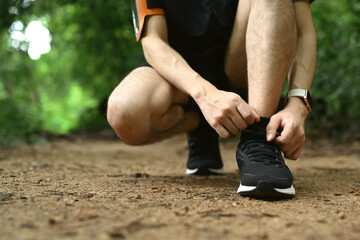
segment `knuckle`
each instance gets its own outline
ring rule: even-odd
[[[232,108],[230,104],[228,104],[224,106],[223,111],[222,109],[223,114],[228,114],[232,112]]]
[[[245,112],[243,116],[246,121],[247,122],[251,124],[252,123],[253,123],[254,118],[250,110],[249,110]]]
[[[281,143],[284,147],[285,148],[287,148],[290,140],[288,139],[283,139],[280,141]]]
[[[214,119],[213,119],[209,120],[210,127],[211,125],[215,130],[218,129],[219,125],[217,121]]]
[[[214,115],[214,119],[218,122],[222,122],[223,121],[225,117],[224,118],[224,114],[220,113]]]
[[[298,126],[295,122],[291,122],[290,126],[293,131],[296,131],[298,127]]]
[[[232,100],[235,102],[240,102],[241,99],[239,95],[235,94],[232,96]]]
[[[251,118],[252,114],[251,115],[251,110],[249,109],[244,109],[242,112],[242,116],[245,118]]]
[[[276,114],[270,117],[270,121],[273,121],[277,119],[278,117],[278,115]]]

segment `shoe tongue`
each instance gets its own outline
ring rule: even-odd
[[[266,128],[270,121],[270,119],[268,118],[261,117],[260,120],[260,122],[256,122],[252,125],[247,128],[247,129],[261,133],[266,133]]]
[[[251,126],[254,126],[260,128],[266,129],[266,128],[270,121],[270,118],[261,117],[260,120],[260,122],[256,122]]]
[[[243,131],[242,134],[241,139],[245,141],[249,139],[257,139],[266,140],[266,128],[269,123],[270,119],[268,118],[261,117],[260,120],[260,122],[256,122]]]

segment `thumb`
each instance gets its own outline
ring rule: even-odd
[[[280,126],[281,122],[281,118],[272,117],[270,120],[269,124],[268,124],[266,129],[267,141],[271,142],[272,141],[274,140],[276,136],[277,130]]]

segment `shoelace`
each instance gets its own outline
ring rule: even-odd
[[[260,162],[264,162],[266,164],[277,164],[281,165],[282,163],[282,158],[283,160],[281,153],[275,144],[266,140],[264,136],[260,136],[265,139],[251,139],[247,140],[244,144],[243,143],[240,150],[245,153],[248,157],[250,161]],[[249,132],[253,134],[259,136],[259,133],[251,131]]]

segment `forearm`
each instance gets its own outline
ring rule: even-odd
[[[315,32],[309,31],[298,36],[297,49],[292,66],[289,73],[289,90],[297,88],[307,89],[311,89],[312,81],[314,76],[316,65],[316,37]]]
[[[297,88],[310,90],[312,83],[315,71],[316,65],[316,35],[314,30],[310,28],[310,30],[304,33],[300,33],[298,36],[297,49],[292,66],[289,73],[289,90],[295,89]],[[287,108],[295,109],[304,119],[307,117],[308,113],[301,99],[292,97],[288,101]]]
[[[169,46],[166,42],[159,38],[150,36],[143,39],[142,42],[145,57],[149,64],[160,74],[168,81],[173,85],[182,91],[194,98],[196,98],[200,95],[205,94],[205,89],[210,89],[215,87],[203,78],[189,66],[182,56]]]

